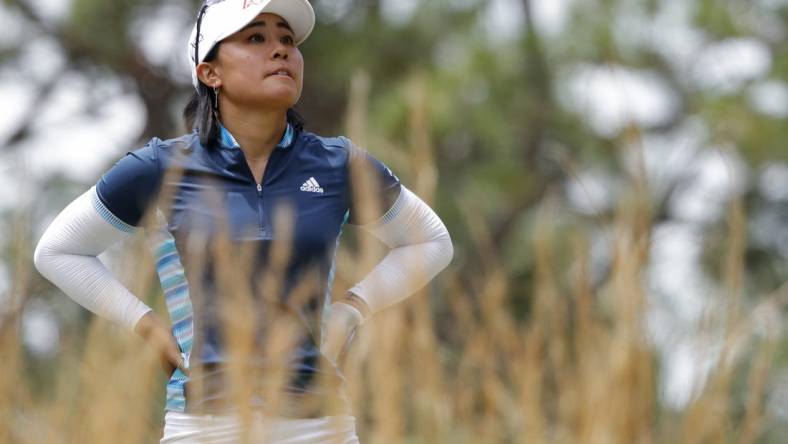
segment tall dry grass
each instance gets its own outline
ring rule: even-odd
[[[721,296],[722,322],[713,323],[724,336],[723,352],[708,382],[684,411],[670,412],[660,405],[658,352],[646,333],[643,320],[649,304],[644,279],[651,243],[650,205],[642,175],[633,174],[629,195],[620,202],[612,231],[613,263],[602,283],[591,282],[589,239],[582,231],[558,232],[554,222],[559,210],[552,199],[546,198],[530,243],[519,247],[532,250],[535,258],[534,285],[528,294],[517,294],[474,202],[456,199],[464,215],[462,230],[468,231],[470,243],[456,246],[462,257],[475,256],[477,267],[470,271],[457,262],[439,276],[437,283],[401,304],[375,316],[359,333],[344,365],[360,438],[367,443],[682,443],[757,442],[764,420],[763,401],[766,376],[774,353],[773,342],[757,339],[741,302],[745,219],[741,205],[733,204],[728,222],[729,242],[725,260],[726,294]],[[28,359],[21,345],[18,315],[4,319],[0,337],[0,443],[129,443],[156,442],[161,434],[164,379],[156,358],[140,339],[94,316],[82,344],[65,341],[53,365],[53,389],[39,394],[28,373]],[[215,252],[230,323],[229,349],[236,355],[250,354],[253,325],[246,252],[236,252],[228,242]],[[434,199],[438,176],[430,142],[425,82],[416,75],[410,86],[411,130],[405,155],[411,187],[428,202]],[[137,239],[126,251],[120,269],[133,270],[124,278],[133,291],[151,301],[160,314],[167,312],[155,285],[154,268],[143,240]],[[372,267],[384,252],[374,240],[361,234],[355,248],[344,247],[339,253],[336,292],[341,292]],[[365,119],[369,80],[362,73],[353,78],[347,131],[354,140],[396,148],[369,135]],[[749,390],[743,415],[732,412],[732,375],[743,368],[742,349],[757,349],[747,380]],[[281,357],[287,353],[296,327],[286,315],[269,319],[273,326],[266,352]],[[30,255],[22,254],[12,292],[18,298],[29,296]],[[285,262],[289,253],[282,242],[275,249],[272,273],[262,277],[266,290],[274,293],[280,284],[276,266]],[[240,400],[252,389],[240,376],[244,369],[231,368],[233,395]],[[514,300],[530,299],[530,314],[525,321],[512,313]],[[15,234],[19,252],[32,251],[34,244],[22,227]],[[785,297],[784,288],[770,297],[771,304]],[[282,375],[269,375],[277,384],[283,381]],[[286,232],[287,218],[277,223]],[[558,258],[571,258],[567,268]]]

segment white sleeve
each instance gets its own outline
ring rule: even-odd
[[[373,314],[406,298],[425,285],[450,263],[453,253],[453,246],[446,227],[432,209],[417,196],[403,186],[397,200],[389,211],[379,220],[361,227],[368,231],[387,245],[391,250],[372,271],[349,291],[362,299]]]
[[[43,276],[48,279],[79,304],[98,315],[132,329],[140,318],[151,309],[127,290],[96,256],[113,244],[131,236],[132,227],[126,226],[119,220],[115,220],[98,198],[95,187],[92,188],[69,204],[54,220],[44,233],[35,250],[34,257],[35,266]],[[111,223],[100,214],[102,210],[115,224]]]

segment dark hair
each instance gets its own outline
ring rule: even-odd
[[[219,131],[219,124],[218,117],[214,111],[218,106],[217,99],[212,89],[198,80],[198,86],[197,91],[193,93],[183,109],[182,115],[186,128],[191,129],[197,132],[202,145],[207,147],[211,145],[218,139]],[[302,131],[304,127],[304,121],[301,115],[292,107],[287,110],[287,121],[296,131]],[[221,43],[217,43],[206,56],[204,61],[208,62],[213,61],[216,57]]]

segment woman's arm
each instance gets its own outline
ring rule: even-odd
[[[94,186],[66,207],[49,226],[38,243],[34,255],[34,262],[40,273],[78,303],[95,314],[120,324],[132,330],[139,320],[151,309],[125,288],[100,261],[97,256],[112,245],[131,236],[135,229],[116,219],[106,209],[98,198]]]
[[[35,250],[34,261],[39,272],[82,306],[100,316],[134,330],[151,346],[160,358],[164,371],[168,376],[177,366],[187,373],[178,345],[166,325],[150,308],[131,293],[104,265],[97,257],[110,246],[131,236],[135,229],[113,215],[101,202],[94,186],[66,207],[55,219],[44,233]]]
[[[431,208],[412,192],[403,186],[396,202],[379,220],[361,227],[375,236],[390,248],[389,252],[373,270],[350,290],[352,300],[358,298],[365,303],[369,311],[368,315],[378,312],[406,298],[424,286],[449,264],[453,256],[453,247],[450,236],[444,224]]]
[[[393,206],[379,220],[361,226],[388,246],[391,250],[371,272],[348,292],[348,299],[333,303],[326,325],[326,333],[323,339],[323,353],[334,361],[352,337],[355,327],[373,314],[399,302],[424,286],[449,264],[453,255],[453,246],[446,227],[432,209],[417,196],[403,186],[399,196]]]

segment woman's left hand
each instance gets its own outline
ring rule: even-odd
[[[348,304],[340,302],[336,302],[331,305],[331,311],[326,323],[326,327],[322,340],[321,351],[324,356],[336,365],[342,356],[346,353],[353,338],[356,330],[363,320],[363,316],[359,310]]]

